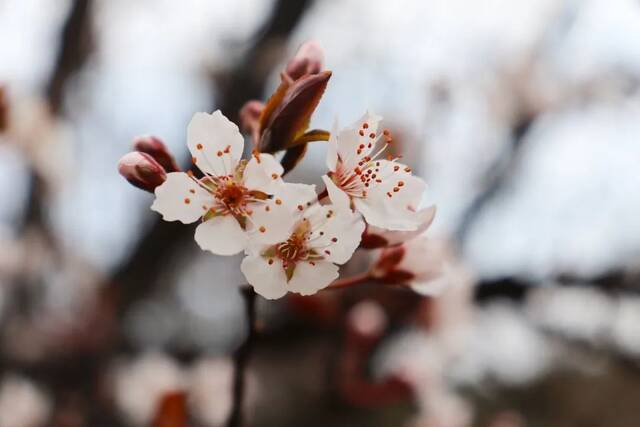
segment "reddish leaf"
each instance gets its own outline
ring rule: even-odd
[[[295,167],[302,159],[306,153],[307,149],[307,144],[302,144],[293,147],[287,150],[285,154],[281,160],[281,164],[284,170],[282,175],[285,175]]]
[[[285,80],[268,102],[262,117],[262,134],[259,148],[261,152],[273,153],[290,147],[308,128],[311,116],[315,110],[325,90],[331,75],[329,70],[318,74],[305,76],[297,80],[286,88],[286,93],[282,96],[283,89],[287,84]],[[272,109],[281,96],[283,97],[276,108]]]

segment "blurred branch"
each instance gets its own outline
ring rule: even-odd
[[[229,427],[241,427],[243,424],[243,407],[246,384],[246,370],[254,345],[258,332],[256,318],[256,294],[251,286],[246,286],[241,289],[241,291],[245,305],[245,313],[248,331],[247,336],[243,344],[239,347],[234,355],[234,371],[232,397],[232,406],[227,425]]]
[[[511,178],[520,153],[523,142],[526,138],[532,125],[537,118],[537,114],[528,112],[520,115],[516,118],[512,130],[512,141],[510,145],[488,170],[492,172],[485,187],[484,191],[477,194],[463,214],[461,222],[456,234],[456,238],[459,243],[465,240],[474,222],[488,204],[501,191]]]
[[[83,66],[90,53],[88,40],[90,39],[91,30],[90,21],[91,0],[74,0],[62,31],[60,45],[54,68],[47,84],[46,95],[52,115],[62,115],[62,106],[64,98],[64,89],[69,78]],[[45,226],[46,222],[43,213],[43,201],[46,197],[47,189],[47,184],[45,179],[33,166],[30,173],[28,195],[23,230],[33,226],[41,228],[49,244],[53,244],[53,237]]]
[[[47,97],[53,113],[60,114],[62,109],[66,85],[70,77],[78,71],[84,64],[89,55],[92,46],[91,15],[91,0],[74,0],[72,6],[62,31],[60,46],[54,69],[46,89]]]

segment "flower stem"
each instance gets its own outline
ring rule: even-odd
[[[326,289],[336,289],[348,287],[364,283],[372,278],[370,272],[366,271],[367,272],[360,273],[349,277],[338,279],[331,283]]]
[[[236,351],[234,355],[234,366],[232,398],[232,406],[227,423],[227,427],[242,427],[243,423],[243,407],[246,385],[246,369],[253,349],[254,343],[258,333],[256,325],[256,294],[252,287],[247,286],[240,289],[244,301],[245,309],[245,314],[247,321],[248,333],[245,341]]]

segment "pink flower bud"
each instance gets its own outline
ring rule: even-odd
[[[260,118],[265,108],[265,104],[257,100],[251,100],[246,102],[239,112],[240,127],[243,132],[250,134],[254,145],[257,146],[260,138]]]
[[[0,86],[0,132],[4,131],[8,128],[9,114],[9,108],[6,90],[4,86]]]
[[[312,74],[317,74],[321,72],[324,66],[324,51],[318,42],[314,40],[309,40],[302,44],[292,59],[287,64],[285,71],[293,80],[295,80],[305,75]]]
[[[250,100],[245,103],[239,112],[240,126],[243,131],[248,132],[250,131],[259,125],[259,119],[264,109],[264,103],[257,100]]]
[[[178,165],[174,157],[161,139],[154,136],[141,136],[134,139],[133,146],[134,150],[150,155],[153,159],[163,167],[166,172],[174,172],[181,171],[181,169]]]
[[[166,179],[166,171],[151,155],[141,152],[130,152],[123,156],[118,163],[118,171],[131,184],[145,191],[153,192],[155,188],[163,183]]]

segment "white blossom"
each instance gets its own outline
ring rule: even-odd
[[[387,130],[378,133],[378,125],[382,117],[367,113],[355,125],[338,132],[335,125],[330,137],[327,158],[327,166],[330,172],[323,177],[331,201],[340,209],[354,208],[362,213],[368,224],[382,228],[393,230],[416,230],[422,222],[416,211],[426,188],[424,181],[412,175],[410,168],[394,159],[385,160],[380,157],[392,141]],[[384,139],[383,146],[377,150],[378,140]]]
[[[404,284],[419,294],[427,296],[438,296],[449,286],[457,281],[454,277],[456,271],[453,267],[452,255],[446,241],[438,239],[431,239],[421,235],[398,246],[383,249],[371,271],[372,277],[388,283]]]
[[[359,215],[350,212],[336,210],[332,205],[318,205],[314,186],[298,184],[293,191],[283,192],[283,199],[276,198],[275,203],[280,209],[278,230],[269,230],[269,226],[259,221],[259,215],[266,213],[268,206],[257,211],[253,217],[258,232],[253,233],[250,244],[247,250],[248,255],[241,264],[241,270],[256,292],[268,299],[277,299],[289,292],[294,292],[304,295],[310,295],[327,286],[338,277],[338,265],[348,261],[359,244],[364,227],[364,223]]]
[[[245,249],[247,242],[247,232],[253,228],[251,217],[255,210],[273,204],[272,196],[287,185],[282,180],[282,166],[269,154],[254,154],[249,161],[241,160],[244,142],[237,126],[231,122],[218,110],[212,114],[196,113],[187,128],[187,142],[194,163],[204,174],[204,178],[198,179],[189,173],[175,172],[169,173],[165,182],[155,189],[156,198],[151,209],[161,213],[165,220],[192,223],[202,219],[195,232],[195,240],[202,249],[221,255],[233,255]],[[269,229],[277,228],[277,212],[272,215],[262,215],[260,220],[274,226]]]
[[[119,409],[132,425],[147,425],[152,420],[161,398],[168,393],[185,390],[185,383],[184,372],[173,360],[160,353],[150,353],[128,363],[122,363],[116,366],[114,373],[114,384],[116,404]]]
[[[34,427],[45,425],[51,411],[51,402],[44,392],[33,383],[24,378],[11,375],[4,379],[0,387],[0,425],[4,427]]]

